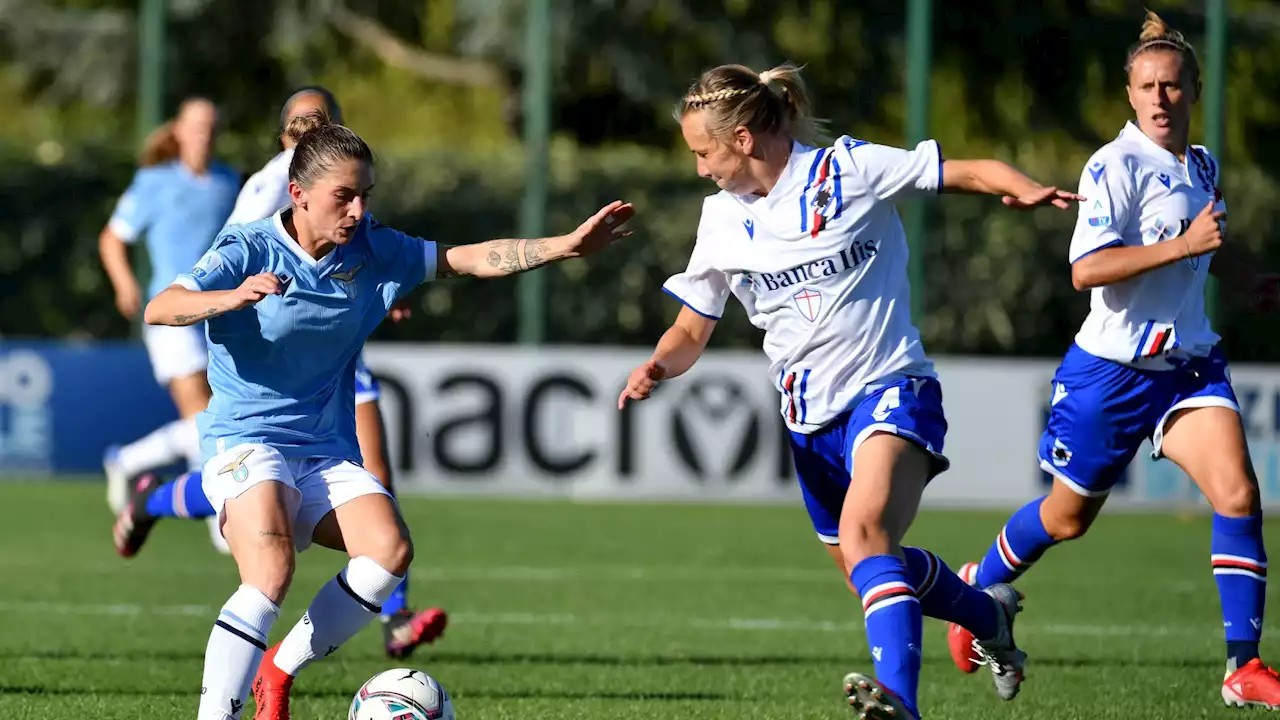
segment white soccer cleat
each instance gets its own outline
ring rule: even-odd
[[[1024,668],[1026,660],[1026,653],[1017,648],[1013,636],[1014,619],[1021,610],[1021,594],[1009,584],[997,584],[983,590],[996,601],[998,611],[998,629],[996,637],[986,641],[978,640],[975,649],[979,649],[992,673],[997,693],[1004,701],[1012,700],[1018,693],[1024,678]]]
[[[852,672],[844,677],[844,689],[848,703],[859,720],[919,720],[890,689],[884,688],[875,678],[856,672]]]
[[[211,542],[215,548],[222,554],[227,555],[231,555],[231,550],[219,527],[219,519],[217,515],[207,518],[207,525],[209,529]]]
[[[112,445],[105,450],[103,458],[103,467],[107,482],[107,502],[112,513],[118,515],[128,505],[130,498],[129,480],[119,462],[120,446]]]

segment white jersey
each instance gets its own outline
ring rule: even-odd
[[[1069,253],[1071,264],[1089,254],[1108,247],[1150,245],[1164,241],[1178,242],[1192,221],[1211,200],[1219,211],[1226,208],[1218,187],[1220,166],[1203,146],[1190,146],[1183,161],[1155,143],[1130,121],[1116,139],[1101,148],[1090,159],[1081,176],[1079,193],[1087,199],[1081,203]],[[1154,370],[1170,369],[1189,356],[1206,356],[1219,340],[1205,314],[1203,294],[1212,254],[1181,260],[1130,279],[1091,290],[1091,310],[1074,340],[1078,346],[1092,355],[1135,367]]]
[[[240,192],[233,210],[225,225],[244,224],[272,216],[275,212],[291,203],[288,187],[289,183],[288,174],[294,152],[292,148],[280,152],[259,171],[249,178]]]
[[[738,195],[723,191],[705,199],[695,245],[687,270],[670,278],[663,287],[697,313],[718,320],[731,292],[741,302],[754,326],[765,330],[764,349],[771,362],[771,374],[782,396],[782,414],[790,430],[811,434],[856,404],[881,385],[908,376],[935,377],[910,314],[907,240],[894,202],[940,191],[942,158],[936,141],[925,141],[911,151],[867,143],[844,136],[827,149],[794,144],[787,166],[768,196]]]

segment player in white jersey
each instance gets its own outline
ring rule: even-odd
[[[131,479],[134,496],[128,506],[118,514],[113,531],[113,540],[118,554],[127,558],[135,556],[142,548],[155,524],[162,518],[177,517],[209,520],[215,545],[225,552],[229,552],[203,485],[204,479],[200,471],[190,472],[164,484],[149,470]],[[282,150],[245,184],[227,221],[228,226],[254,222],[271,216],[290,203],[288,172],[297,141],[284,131],[291,119],[322,109],[341,124],[341,109],[333,95],[323,87],[310,86],[294,91],[280,110],[280,139]],[[415,612],[409,608],[407,597],[408,579],[407,572],[404,580],[382,605],[379,617],[383,632],[385,653],[392,659],[404,659],[420,645],[432,642],[443,634],[447,624],[447,614],[439,607]],[[362,355],[357,359],[355,373],[355,416],[356,432],[364,467],[382,482],[394,497],[390,466],[384,440],[384,426],[378,403],[380,390],[377,380],[365,365]],[[408,315],[408,307],[393,307],[389,317],[395,321]]]
[[[1128,96],[1137,118],[1090,158],[1079,180],[1082,202],[1069,253],[1075,287],[1092,292],[1091,310],[1053,379],[1050,416],[1039,446],[1040,466],[1055,479],[1050,493],[1015,512],[981,562],[964,565],[960,574],[978,587],[1012,582],[1054,544],[1082,536],[1099,513],[1111,489],[1146,438],[1152,442],[1153,457],[1173,460],[1196,482],[1213,508],[1211,562],[1219,591],[1227,644],[1226,676],[1220,692],[1226,704],[1280,707],[1280,678],[1258,658],[1265,597],[1266,564],[1259,493],[1225,359],[1204,310],[1203,293],[1208,272],[1224,278],[1224,287],[1259,291],[1254,300],[1275,300],[1274,276],[1262,275],[1240,247],[1224,242],[1225,210],[1218,163],[1206,148],[1189,144],[1192,108],[1200,93],[1200,70],[1191,45],[1150,12],[1139,41],[1128,54]],[[961,669],[971,673],[979,663],[970,652],[971,635],[954,627],[950,634],[952,657]]]
[[[962,582],[935,554],[900,545],[928,481],[949,466],[942,452],[946,426],[939,384],[910,317],[906,237],[894,204],[907,198],[932,196],[945,190],[1003,195],[1007,205],[1024,209],[1051,203],[1065,209],[1076,196],[1043,187],[998,160],[944,161],[937,142],[927,141],[908,151],[844,137],[832,142],[821,139],[797,70],[787,65],[760,74],[735,64],[710,70],[688,91],[679,114],[685,140],[696,158],[699,175],[714,180],[722,190],[705,201],[688,270],[669,279],[663,288],[685,304],[649,360],[632,373],[618,403],[647,398],[656,383],[686,373],[702,353],[730,295],[736,296],[755,326],[765,330],[764,345],[778,389],[803,497],[815,528],[852,590],[861,597],[877,676],[852,673],[844,679],[849,702],[862,718],[916,718],[922,614],[962,623],[980,637],[1002,699],[1013,699],[1020,686],[1025,655],[1015,646],[1012,629],[1020,598],[1007,584],[982,593]]]

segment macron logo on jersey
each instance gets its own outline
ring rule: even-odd
[[[753,219],[748,218],[742,222],[750,240],[754,240],[754,223]]]
[[[841,249],[837,255],[823,258],[774,273],[763,272],[758,274],[765,288],[770,291],[775,291],[780,289],[853,270],[878,254],[878,241],[873,239],[856,240],[847,248]]]
[[[1095,162],[1093,165],[1089,166],[1088,170],[1095,184],[1099,182],[1105,170],[1105,165],[1100,162]]]

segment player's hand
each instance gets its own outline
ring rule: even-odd
[[[411,303],[407,300],[400,300],[393,304],[388,314],[388,318],[394,322],[399,322],[410,317],[412,313],[411,308]]]
[[[142,301],[141,290],[135,281],[116,291],[115,303],[118,310],[124,317],[131,320],[136,318],[142,306]]]
[[[1068,192],[1051,186],[1041,188],[1018,197],[1004,196],[1001,201],[1008,207],[1021,210],[1038,208],[1050,204],[1060,209],[1066,210],[1071,208],[1071,203],[1084,201],[1084,197],[1076,193]]]
[[[666,375],[666,366],[656,361],[651,359],[631,372],[626,387],[618,397],[618,409],[622,410],[628,400],[641,401],[647,399],[658,384]]]
[[[1200,212],[1192,222],[1183,235],[1189,256],[1199,256],[1217,250],[1224,243],[1224,223],[1226,216],[1225,211],[1214,211],[1215,201],[1210,201]]]
[[[238,310],[257,303],[269,295],[283,295],[283,286],[279,279],[274,273],[267,272],[248,277],[237,289],[232,291],[230,310]]]
[[[569,237],[571,255],[579,257],[589,255],[607,246],[617,240],[631,235],[633,231],[621,229],[635,214],[634,206],[620,201],[614,201],[604,207],[578,227]]]

